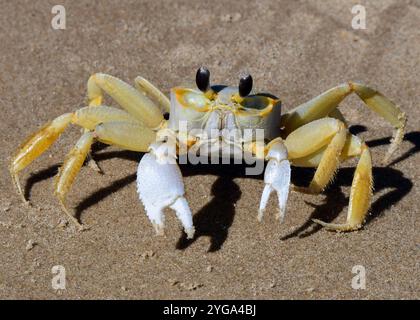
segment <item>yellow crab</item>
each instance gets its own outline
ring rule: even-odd
[[[174,210],[189,238],[194,236],[194,228],[190,208],[184,196],[184,187],[180,170],[175,160],[180,156],[220,157],[220,153],[236,160],[245,154],[261,161],[268,161],[264,176],[265,187],[261,198],[258,217],[261,221],[270,193],[277,191],[279,210],[278,218],[283,219],[290,186],[290,166],[318,168],[308,188],[293,188],[301,192],[320,193],[332,179],[341,162],[353,157],[360,157],[352,184],[347,219],[344,224],[334,224],[313,220],[329,229],[340,231],[350,231],[358,229],[362,226],[370,206],[372,195],[372,168],[370,150],[360,139],[348,132],[345,120],[337,107],[344,98],[354,92],[364,101],[366,105],[394,126],[396,130],[385,160],[386,162],[403,139],[406,115],[393,103],[378,92],[360,83],[348,82],[335,87],[282,115],[280,100],[269,94],[252,94],[252,78],[249,74],[241,78],[238,87],[210,86],[210,72],[202,67],[197,71],[196,82],[199,90],[176,87],[171,90],[170,100],[154,86],[142,77],[135,78],[136,89],[115,77],[99,73],[90,77],[87,84],[89,102],[87,107],[59,116],[26,140],[11,161],[10,172],[20,194],[25,199],[18,178],[18,173],[48,149],[70,123],[84,128],[84,132],[67,156],[56,178],[55,193],[67,215],[79,227],[83,227],[68,210],[65,204],[66,195],[90,151],[92,143],[96,140],[125,149],[140,152],[147,152],[140,161],[137,174],[137,189],[148,216],[159,235],[163,232],[164,222],[163,210],[168,207]],[[124,110],[102,105],[104,92],[112,97]],[[251,135],[244,134],[246,130],[251,130]]]

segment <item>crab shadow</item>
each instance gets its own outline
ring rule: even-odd
[[[289,234],[282,237],[281,240],[286,240],[294,237],[305,238],[319,231],[322,227],[311,220],[318,219],[327,222],[333,222],[349,203],[349,198],[342,190],[342,186],[351,186],[355,168],[341,168],[338,172],[334,181],[320,196],[324,196],[323,204],[315,204],[305,200],[306,204],[314,208],[309,218],[298,228]],[[411,191],[413,184],[409,179],[405,177],[401,171],[387,167],[374,167],[372,171],[374,183],[374,194],[383,194],[371,204],[370,215],[367,217],[365,225],[368,225],[373,220],[380,216],[383,212],[397,203],[407,195]],[[295,172],[296,185],[304,180],[310,180],[313,175],[314,170],[307,170],[303,169]]]
[[[214,252],[219,250],[228,237],[228,231],[233,222],[235,213],[235,203],[241,198],[241,192],[239,187],[233,180],[232,175],[223,175],[218,177],[212,186],[211,191],[211,195],[212,199],[197,212],[193,217],[193,221],[196,231],[193,239],[187,239],[185,232],[178,241],[176,248],[182,250],[188,247],[201,237],[205,236],[210,237],[210,246],[207,252]],[[189,168],[184,168],[182,172],[188,174]]]
[[[196,233],[194,239],[186,239],[185,235],[181,236],[176,246],[180,250],[186,249],[198,239],[203,236],[210,237],[210,252],[219,250],[228,237],[228,231],[234,220],[235,212],[235,204],[241,197],[240,187],[234,182],[234,178],[252,178],[262,180],[264,175],[250,176],[245,174],[245,165],[180,165],[183,176],[208,175],[214,175],[218,177],[211,189],[212,199],[194,214],[193,220],[196,227]],[[403,173],[392,166],[409,158],[420,150],[420,132],[415,131],[405,134],[404,140],[412,144],[411,148],[391,162],[388,167],[373,167],[374,194],[383,193],[371,206],[371,214],[367,220],[367,224],[381,215],[384,211],[397,203],[411,191],[413,184]],[[309,218],[298,228],[282,238],[284,240],[296,237],[307,237],[319,231],[322,227],[312,222],[312,219],[320,219],[329,223],[338,216],[348,204],[349,198],[342,192],[341,187],[350,186],[353,178],[354,168],[341,168],[338,172],[334,181],[323,194],[324,200],[321,205],[305,202],[314,208]],[[134,173],[115,181],[107,186],[99,188],[81,201],[75,209],[75,215],[79,220],[85,210],[128,185],[136,181],[136,174]],[[118,158],[136,162],[140,161],[142,154],[128,151],[106,151],[107,146],[98,143],[94,148],[94,159],[99,163],[114,158]],[[59,163],[30,175],[25,186],[25,195],[29,200],[33,186],[42,181],[51,178],[58,173]],[[292,183],[296,185],[307,185],[313,176],[314,170],[303,168],[292,168]],[[390,137],[367,141],[369,148],[389,144]],[[353,126],[351,130],[353,134],[367,130],[362,126]],[[257,199],[255,206],[257,212],[259,198]],[[289,207],[289,215],[293,213]]]

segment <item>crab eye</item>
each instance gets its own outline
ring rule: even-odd
[[[210,85],[210,73],[208,69],[204,67],[200,67],[197,71],[196,76],[196,84],[199,90],[203,92],[205,92],[209,89]]]
[[[253,80],[250,74],[247,74],[240,79],[238,88],[239,90],[239,95],[242,97],[246,97],[251,92],[253,84]]]

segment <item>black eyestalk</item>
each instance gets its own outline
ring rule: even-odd
[[[239,89],[239,94],[241,97],[245,97],[250,94],[253,84],[253,80],[250,74],[248,74],[240,78],[238,89]]]
[[[210,86],[210,73],[208,69],[204,67],[200,67],[197,71],[196,76],[196,84],[199,90],[203,92],[207,92],[209,90]]]

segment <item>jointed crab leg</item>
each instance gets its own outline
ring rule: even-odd
[[[128,150],[141,151],[147,151],[149,144],[154,141],[156,136],[154,131],[146,127],[130,115],[126,111],[105,106],[89,107],[80,109],[73,113],[68,113],[56,118],[30,137],[22,144],[14,158],[11,160],[10,171],[11,175],[20,195],[25,202],[24,194],[19,182],[18,174],[27,166],[49,148],[70,123],[78,125],[87,130],[67,156],[61,169],[56,179],[55,189],[55,193],[58,197],[65,211],[78,226],[80,225],[67,210],[65,204],[65,197],[88,154],[92,142],[96,139],[108,144],[116,145]]]
[[[156,133],[141,123],[136,122],[114,121],[109,121],[111,122],[102,123],[96,126],[94,133],[96,138],[100,141],[107,144],[114,145],[126,150],[141,152],[146,152],[151,142],[154,142],[156,138]]]
[[[406,118],[405,114],[392,102],[380,93],[362,84],[353,82],[349,82],[333,88],[323,93],[309,101],[297,107],[286,114],[282,118],[282,124],[285,128],[285,133],[290,133],[296,129],[310,122],[330,115],[336,117],[332,113],[341,101],[350,94],[354,92],[364,101],[367,106],[381,116],[396,128],[392,142],[385,157],[384,162],[387,162],[390,157],[402,140],[403,137]]]
[[[23,191],[19,182],[18,174],[22,170],[51,146],[65,129],[71,121],[73,117],[72,113],[67,113],[58,117],[44,126],[37,132],[29,137],[27,139],[19,148],[17,154],[12,159],[9,169],[13,180],[24,202],[26,202]]]
[[[88,96],[88,103],[90,107],[102,105],[103,99],[103,92],[107,93],[124,109],[128,111],[134,118],[143,123],[150,128],[156,128],[162,124],[163,117],[162,113],[169,112],[169,100],[158,89],[145,79],[141,77],[136,78],[136,83],[138,90],[121,80],[115,77],[106,74],[98,73],[90,77],[87,84]],[[88,157],[92,159],[92,165],[97,171],[99,168],[88,153]]]
[[[64,162],[62,166],[59,171],[58,175],[56,176],[54,190],[55,188],[55,195],[57,196],[64,211],[73,223],[82,229],[82,226],[72,214],[68,210],[66,206],[65,199],[68,192],[78,173],[84,162],[92,144],[94,139],[93,132],[85,132],[80,138],[76,144],[66,157]]]
[[[361,152],[362,142],[357,136],[351,134],[351,133],[347,132],[346,141],[340,155],[340,163],[350,158],[357,156],[359,156]],[[321,161],[325,151],[328,146],[329,145],[325,145],[325,146],[315,152],[303,157],[299,158],[295,158],[291,161],[293,165],[299,167],[307,167],[314,168],[318,167]]]
[[[128,150],[144,152],[149,148],[150,143],[154,141],[156,136],[154,131],[137,122],[112,121],[97,125],[94,131],[84,133],[75,146],[67,156],[56,178],[55,193],[59,199],[65,212],[72,218],[73,222],[80,226],[75,218],[69,212],[65,203],[66,196],[85,160],[92,144],[95,139],[108,144],[115,145]]]
[[[373,183],[372,172],[372,165],[370,152],[367,146],[363,144],[362,151],[358,165],[357,165],[351,188],[350,199],[346,223],[342,224],[325,223],[325,222],[315,219],[312,220],[331,230],[342,231],[351,231],[359,229],[364,222],[370,206],[372,198],[372,188]]]
[[[103,91],[110,95],[118,104],[135,118],[143,123],[150,128],[157,128],[161,123],[163,119],[163,116],[157,105],[145,95],[123,81],[107,74],[98,73],[91,76],[88,81],[88,97],[90,106],[101,105],[103,98]]]
[[[313,220],[329,229],[340,231],[350,231],[359,229],[362,225],[364,221],[371,203],[372,191],[372,168],[370,152],[365,144],[362,144],[358,138],[347,133],[344,124],[339,120],[332,118],[324,118],[312,122],[301,127],[293,132],[286,138],[285,143],[288,149],[289,157],[294,165],[304,164],[305,167],[312,163],[314,166],[318,166],[314,177],[308,188],[294,188],[298,191],[310,193],[319,193],[324,189],[332,178],[340,163],[340,159],[351,156],[360,155],[360,159],[356,170],[351,189],[351,193],[347,219],[346,224],[330,224],[317,220]]]
[[[139,87],[140,92],[135,89],[123,81],[107,74],[98,73],[93,75],[89,78],[87,86],[88,94],[88,103],[90,107],[102,105],[103,99],[103,91],[107,93],[126,110],[138,120],[144,122],[149,128],[154,128],[160,125],[163,119],[162,114],[158,109],[154,102],[147,97],[155,98],[160,106],[167,106],[168,110],[164,110],[164,112],[169,112],[169,101],[159,90],[146,80],[140,77],[136,78],[136,83]],[[97,171],[101,170],[88,152],[89,165]]]
[[[85,133],[95,129],[96,125],[100,123],[106,123],[110,121],[120,121],[127,122],[140,123],[135,119],[127,112],[123,110],[105,106],[101,106],[93,107],[92,106],[79,109],[75,113],[75,120],[73,120],[73,123],[77,124],[84,128],[82,133]],[[87,155],[87,159],[88,165],[96,171],[101,173],[101,170],[97,164],[92,157],[90,151]]]
[[[113,120],[124,121],[137,121],[125,111],[105,106],[101,106],[96,108],[82,108],[73,113],[67,113],[60,116],[48,123],[35,133],[28,138],[18,149],[16,154],[12,159],[10,166],[11,175],[19,193],[25,201],[23,192],[19,182],[18,174],[52,145],[66,128],[71,123],[78,125],[86,129],[91,130],[99,123]]]
[[[137,88],[139,91],[149,97],[153,101],[157,103],[163,113],[170,112],[170,102],[168,98],[157,88],[147,80],[144,78],[139,76],[134,79]]]
[[[323,144],[327,145],[323,153],[313,179],[308,188],[294,188],[300,191],[310,193],[318,193],[322,191],[333,177],[340,163],[340,156],[346,141],[346,128],[342,122],[333,118],[324,118],[312,122],[301,127],[290,134],[285,141],[289,154],[289,159],[300,158],[308,155],[308,152],[312,152],[314,147],[319,147]]]
[[[59,200],[64,210],[74,223],[80,226],[76,219],[71,215],[66,206],[65,200],[68,192],[83,164],[95,138],[105,143],[115,145],[128,150],[146,152],[150,143],[155,140],[155,133],[150,129],[145,127],[140,123],[118,121],[120,122],[108,122],[99,124],[93,132],[88,132],[84,133],[75,146],[68,154],[56,178],[55,193]]]
[[[78,125],[87,130],[94,130],[97,125],[101,123],[105,123],[113,121],[121,121],[125,122],[140,123],[135,119],[130,114],[123,110],[111,107],[105,106],[100,106],[96,107],[86,107],[76,110],[72,119],[72,123]]]

